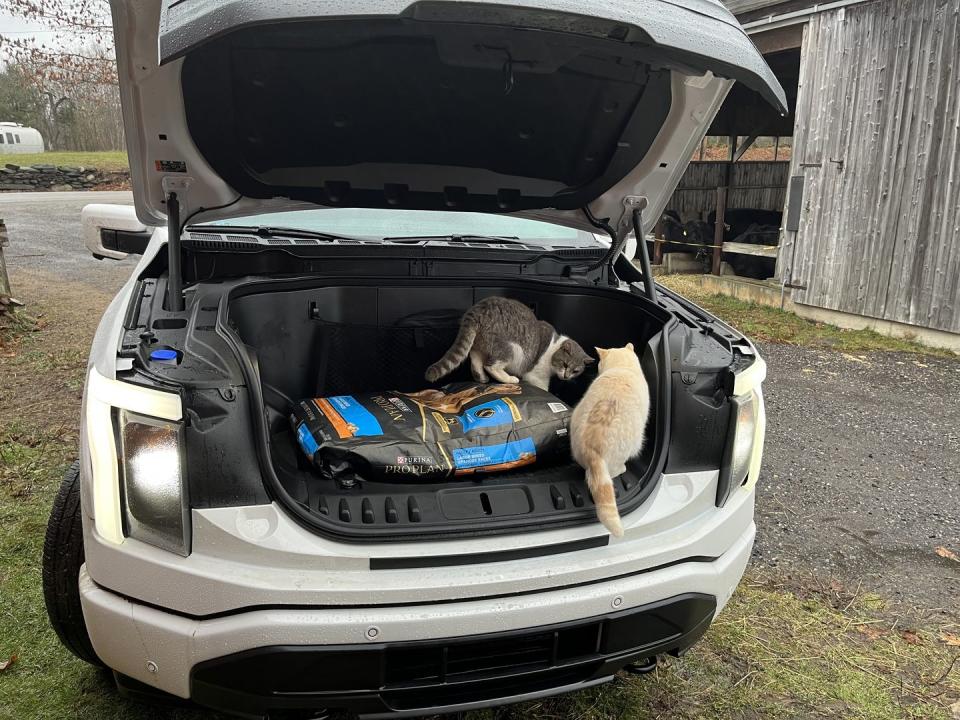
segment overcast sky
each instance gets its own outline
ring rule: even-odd
[[[49,46],[53,44],[60,44],[63,38],[71,36],[70,30],[54,30],[48,25],[44,25],[42,21],[28,20],[13,16],[2,7],[4,3],[0,0],[0,35],[7,35],[11,38],[26,39],[32,38],[41,43],[45,43]],[[109,22],[109,14],[105,19]]]
[[[25,19],[11,15],[3,6],[3,0],[0,0],[0,36],[4,36],[10,39],[23,39],[32,40],[37,44],[44,44],[49,49],[71,47],[73,38],[77,38],[82,43],[84,36],[68,29],[56,30],[40,21]],[[4,58],[0,57],[0,70],[5,66]],[[109,14],[106,19],[109,23]]]
[[[40,38],[46,35],[54,36],[51,32],[40,23],[26,20],[17,17],[13,17],[0,8],[0,35],[4,35],[9,34],[13,37],[33,37]]]

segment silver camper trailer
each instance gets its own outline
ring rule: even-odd
[[[0,122],[0,154],[18,154],[41,153],[45,150],[43,137],[38,130],[11,122]]]

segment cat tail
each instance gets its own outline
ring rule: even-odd
[[[471,315],[467,314],[462,320],[458,334],[454,342],[441,359],[427,368],[425,376],[429,382],[435,382],[450,373],[466,359],[470,352],[477,334],[477,326]]]
[[[586,464],[586,475],[589,488],[594,501],[598,518],[614,537],[623,537],[623,529],[617,504],[613,482],[605,460],[597,453],[589,452]]]

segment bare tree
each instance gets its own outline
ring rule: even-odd
[[[87,83],[116,84],[116,72],[108,0],[5,0],[6,10],[11,15],[34,21],[55,32],[41,43],[33,38],[21,38],[0,34],[0,47],[6,59],[14,63],[27,65],[60,81],[73,81]]]
[[[0,34],[0,55],[8,64],[20,68],[30,83],[41,111],[39,123],[50,148],[96,150],[121,148],[123,140],[117,86],[117,74],[108,0],[5,0],[6,10],[12,15],[37,22],[52,32],[41,39]]]

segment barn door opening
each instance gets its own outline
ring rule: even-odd
[[[789,113],[783,117],[765,106],[761,97],[739,83],[732,89],[703,140],[657,226],[650,249],[655,263],[669,272],[693,272],[732,275],[761,280],[776,278],[794,149],[794,114],[798,94],[803,26],[797,25],[751,36],[787,93]]]

